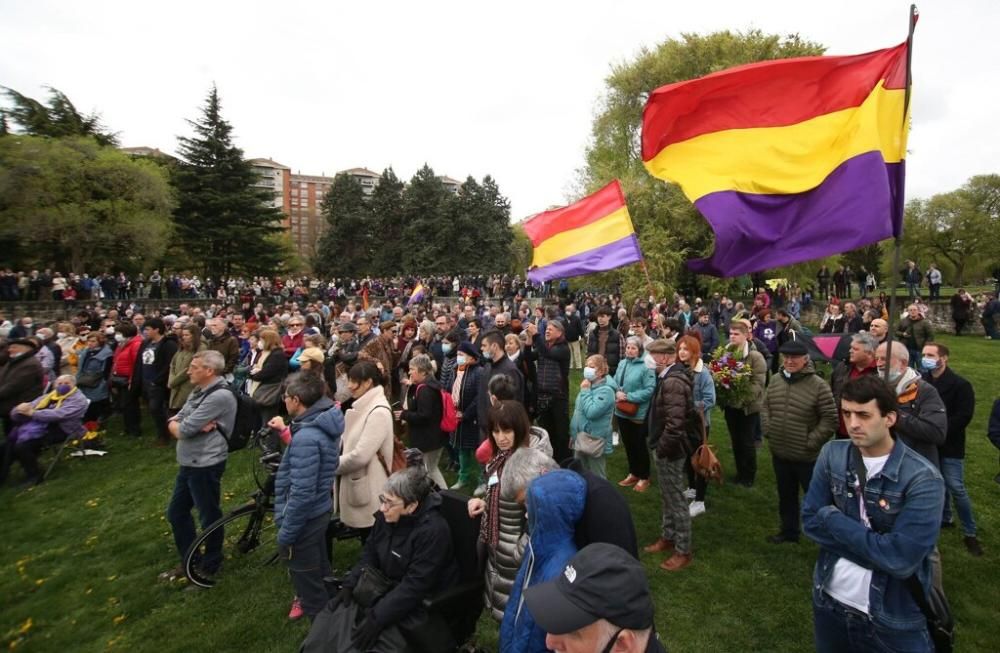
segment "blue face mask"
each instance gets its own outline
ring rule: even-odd
[[[461,365],[465,365],[468,361],[468,360],[464,354],[459,353],[456,357],[456,363],[461,366]]]
[[[583,371],[583,375],[585,379],[589,381],[593,381],[597,377],[597,373],[595,368],[591,367],[585,367]]]
[[[921,368],[925,371],[930,372],[938,367],[938,361],[924,356],[921,360]]]
[[[443,343],[442,344],[442,352],[445,354],[449,354],[453,347],[450,343],[445,342]]]
[[[68,394],[72,390],[72,386],[68,384],[60,384],[56,386],[56,390],[58,394],[63,395]]]

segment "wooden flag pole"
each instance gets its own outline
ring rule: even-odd
[[[898,282],[895,276],[900,273],[902,240],[901,233],[894,238],[893,268],[890,273],[890,278],[892,283],[888,311],[888,327],[885,340],[886,350],[886,362],[884,370],[884,380],[889,381],[890,362],[892,358],[892,346],[895,324],[898,320],[896,305],[896,293],[898,289]],[[905,130],[911,91],[911,69],[913,36],[916,23],[919,15],[915,4],[911,4],[909,12],[906,63],[906,71],[904,95],[903,127]]]
[[[646,279],[648,287],[650,297],[652,302],[655,302],[655,298],[656,294],[651,279],[645,259],[644,257],[640,259],[640,263]]]

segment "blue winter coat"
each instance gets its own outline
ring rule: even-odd
[[[339,461],[340,439],[344,429],[344,416],[329,398],[323,397],[291,423],[292,440],[281,461],[275,483],[275,522],[278,527],[278,543],[286,546],[294,544],[303,526],[308,521],[332,510],[332,488]]]
[[[695,372],[693,369],[693,399],[695,406],[703,410],[706,429],[711,426],[711,422],[710,416],[712,408],[717,404],[715,384],[714,380],[706,365],[700,360]]]
[[[612,433],[612,418],[615,407],[615,397],[618,387],[613,377],[605,376],[603,381],[586,389],[581,389],[577,397],[571,424],[571,436],[575,440],[576,434],[582,431],[587,433],[594,437],[602,437],[605,441],[604,455],[610,454],[613,450]]]
[[[523,593],[526,588],[552,580],[562,573],[577,550],[575,542],[575,527],[583,515],[587,490],[586,481],[580,475],[568,470],[555,470],[538,477],[528,487],[526,500],[528,519],[529,542],[506,607],[500,631],[500,653],[542,653],[548,650],[545,644],[546,633],[536,623],[523,600]]]
[[[96,351],[86,348],[80,353],[78,366],[77,379],[84,373],[96,373],[101,375],[101,380],[96,387],[89,388],[79,387],[82,393],[92,402],[108,399],[110,395],[108,383],[109,360],[113,358],[113,351],[105,345]]]
[[[625,358],[621,360],[615,374],[615,382],[622,391],[626,393],[628,401],[638,404],[638,410],[636,414],[631,416],[623,414],[616,410],[614,414],[620,418],[640,421],[644,421],[656,384],[655,372],[645,366],[642,356],[634,358]]]

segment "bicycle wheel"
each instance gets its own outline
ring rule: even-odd
[[[256,503],[250,503],[235,510],[219,519],[202,532],[194,542],[185,557],[184,562],[185,575],[192,584],[207,588],[214,586],[222,569],[211,571],[205,570],[200,563],[203,556],[206,542],[220,530],[224,531],[222,540],[223,567],[230,576],[254,566],[261,566],[276,561],[276,532],[272,511]]]

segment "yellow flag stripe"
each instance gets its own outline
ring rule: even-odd
[[[546,266],[562,259],[612,243],[632,234],[634,230],[626,207],[622,207],[605,217],[582,227],[558,233],[547,239],[534,249],[532,267]]]
[[[905,158],[906,132],[903,119],[904,91],[900,89],[887,90],[880,83],[860,106],[830,113],[788,126],[726,130],[702,135],[668,146],[645,165],[652,176],[677,182],[692,202],[710,193],[718,191],[737,191],[758,194],[791,194],[805,192],[816,187],[843,162],[865,152],[880,151],[886,163],[896,163]]]

